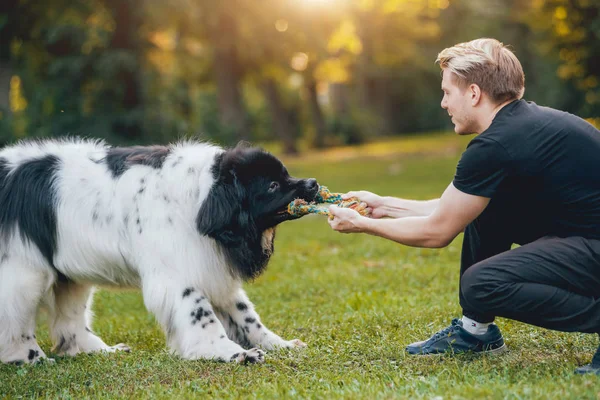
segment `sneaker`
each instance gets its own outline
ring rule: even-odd
[[[491,324],[485,334],[481,335],[472,335],[463,328],[461,319],[453,319],[450,326],[434,334],[432,337],[425,341],[413,343],[406,347],[407,352],[412,355],[426,355],[448,353],[456,354],[469,352],[478,353],[500,353],[505,351],[506,347],[499,329],[495,324]]]
[[[594,355],[590,364],[587,364],[580,367],[575,370],[576,375],[577,374],[593,374],[600,375],[600,347],[599,347]]]

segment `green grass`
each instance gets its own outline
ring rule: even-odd
[[[97,354],[57,359],[57,364],[19,367],[0,365],[0,397],[97,398],[310,398],[386,399],[395,398],[451,399],[599,398],[600,378],[574,376],[573,368],[589,361],[598,343],[591,335],[558,333],[503,319],[498,320],[510,351],[502,356],[410,357],[404,353],[405,344],[424,339],[460,314],[457,292],[461,237],[442,250],[408,248],[377,238],[364,235],[342,235],[331,231],[324,217],[313,216],[283,224],[278,230],[275,254],[265,274],[245,287],[266,325],[286,339],[301,338],[309,347],[300,351],[268,352],[266,364],[245,366],[203,361],[183,361],[167,353],[162,332],[144,308],[140,294],[135,291],[100,290],[96,295],[94,329],[109,344],[124,342],[132,347],[132,353],[105,355]],[[303,158],[285,159],[293,175],[314,177],[334,191],[365,189],[388,195],[424,199],[438,196],[452,179],[456,163],[468,139],[448,134],[400,139],[356,149],[338,149]],[[51,346],[43,316],[37,333],[40,344],[48,352]]]

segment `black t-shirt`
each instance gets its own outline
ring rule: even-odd
[[[489,128],[471,141],[459,161],[453,183],[456,188],[464,193],[496,199],[505,199],[513,204],[533,204],[536,211],[542,213],[549,227],[549,234],[560,236],[581,236],[600,240],[600,131],[584,120],[571,114],[538,105],[522,100],[517,100],[505,106],[498,112]]]

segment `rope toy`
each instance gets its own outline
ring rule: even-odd
[[[326,186],[320,186],[319,191],[315,197],[315,201],[308,203],[304,200],[300,199],[296,199],[288,205],[287,212],[292,215],[300,217],[309,214],[327,215],[330,219],[334,217],[329,213],[329,206],[334,204],[340,207],[353,209],[363,216],[369,215],[366,204],[355,197],[345,200],[342,199],[342,193],[331,193]]]

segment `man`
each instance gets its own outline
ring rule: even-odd
[[[425,341],[411,344],[406,348],[409,354],[430,354],[450,352],[501,352],[505,347],[499,328],[493,323],[496,316],[504,317],[555,330],[600,333],[600,131],[579,117],[524,101],[524,73],[516,56],[495,39],[479,39],[443,50],[437,59],[443,72],[441,107],[448,111],[458,135],[477,133],[460,159],[454,179],[438,200],[418,201],[384,197],[363,191],[346,193],[346,197],[357,196],[372,209],[372,218],[363,217],[353,210],[332,206],[330,224],[333,229],[343,233],[362,232],[383,237],[408,246],[437,248],[447,246],[459,233],[464,231],[460,276],[460,304],[463,310],[463,317]],[[577,373],[600,373],[600,347],[590,364],[576,369]],[[511,250],[513,242],[522,245]]]

